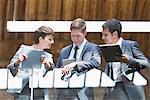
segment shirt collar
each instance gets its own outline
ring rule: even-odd
[[[123,38],[121,37],[120,37],[116,44],[120,46],[121,48],[122,44]]]
[[[77,45],[79,48],[79,49],[84,47],[85,43],[86,45],[87,39],[85,37],[83,41],[80,45]],[[73,49],[76,45],[76,44],[73,43]]]

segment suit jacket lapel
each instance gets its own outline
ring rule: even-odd
[[[121,46],[122,53],[126,53],[127,52],[126,49],[127,51],[127,46],[130,46],[128,45],[127,44],[126,40],[123,40],[122,43],[122,48]],[[126,72],[128,70],[127,67],[128,65],[125,63],[121,63],[122,71],[122,72]]]
[[[69,49],[65,51],[67,52],[63,54],[65,54],[64,57],[66,59],[68,59],[72,48],[73,47],[72,43],[68,48]]]
[[[82,61],[83,59],[84,54],[88,48],[89,41],[88,43],[87,41],[81,53],[80,58]]]
[[[122,43],[121,47],[122,53],[125,53],[126,44],[128,44],[124,41],[126,40],[123,40]]]

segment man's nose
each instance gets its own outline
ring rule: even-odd
[[[104,36],[103,34],[102,37],[103,41],[105,37]]]
[[[75,42],[76,41],[78,40],[76,35],[74,38]]]
[[[52,40],[51,43],[54,44],[54,40]]]

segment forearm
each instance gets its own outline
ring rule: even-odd
[[[132,45],[132,50],[133,56],[129,56],[129,60],[130,64],[135,65],[139,64],[140,65],[143,67],[150,68],[150,62],[149,61],[145,56],[141,50],[137,42],[133,42],[135,43]]]
[[[99,68],[100,64],[100,59],[94,59],[90,61],[77,61],[77,62],[76,66],[78,71],[80,72],[85,70],[95,68]]]
[[[150,68],[150,61],[149,63],[148,59],[144,58],[146,59],[138,59],[131,57],[130,56],[129,64],[134,66],[138,66],[138,65],[142,68]]]
[[[95,51],[94,49],[91,56],[86,55],[88,56],[85,56],[83,61],[77,61],[77,68],[80,70],[85,69],[98,68],[99,68],[99,67],[101,63],[101,59],[99,49],[96,49]]]

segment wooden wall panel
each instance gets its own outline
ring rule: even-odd
[[[118,18],[124,20],[133,20],[134,18],[135,8],[136,4],[136,0],[118,0],[119,4],[118,5]]]
[[[14,2],[14,5],[17,5],[14,7],[13,5],[13,14],[14,20],[24,20],[25,18],[25,7],[26,9],[25,5],[25,1],[27,0],[16,0],[16,2]],[[16,8],[16,13],[14,13],[14,11]]]
[[[88,12],[92,12],[90,10],[90,1],[92,0],[82,0],[84,1],[83,6],[82,5],[78,11],[81,11],[82,8],[83,12],[83,16],[80,17],[82,17],[86,20],[88,20],[91,13]],[[75,4],[77,5],[79,4]],[[77,7],[78,7],[79,6],[77,6]]]
[[[1,40],[3,36],[2,31],[3,29],[2,24],[3,26],[2,22],[3,23],[0,19],[0,31],[1,29],[0,34],[0,40]]]
[[[46,20],[61,20],[61,16],[62,6],[62,1],[64,0],[48,0],[48,19]]]
[[[37,11],[38,7],[37,4],[38,0],[26,0],[25,4],[26,2],[25,7],[25,20],[37,20]],[[42,0],[44,1],[46,0]]]
[[[76,8],[74,14],[75,12],[75,16],[76,18],[79,17],[83,17],[83,10],[80,9],[83,9],[84,0],[76,0]],[[90,0],[88,0],[88,1],[89,1]]]
[[[90,5],[89,13],[90,11],[89,16],[89,20],[97,20],[97,16],[99,11],[101,10],[99,9],[98,8],[99,0],[91,0]]]
[[[76,0],[63,0],[62,5],[62,10],[61,14],[62,12],[61,19],[64,20],[72,20],[73,19],[75,15],[74,15],[76,4],[75,5]]]
[[[40,20],[47,20],[48,14],[48,1],[46,0],[38,0],[36,9],[37,13],[37,19]]]
[[[137,20],[150,20],[150,13],[147,12],[150,11],[150,0],[142,0],[142,3],[141,0],[137,0],[136,3],[135,13],[134,18]]]
[[[140,19],[145,20],[146,20],[150,21],[150,12],[149,14],[150,8],[150,0],[147,0],[145,4],[144,6],[143,4],[144,9],[143,10],[143,17]],[[139,4],[140,4],[140,3],[139,2]],[[137,14],[137,16],[138,16],[138,15]]]
[[[3,0],[0,0],[0,39],[3,39],[4,37],[4,31],[5,27],[4,26],[6,14],[5,12],[6,10],[7,1]]]
[[[119,2],[121,0],[101,0],[103,1],[102,4],[102,14],[101,15],[103,20],[106,19],[112,18],[113,17],[117,18],[118,16]]]
[[[6,15],[6,19],[9,20],[13,20],[13,16],[14,8],[14,0],[7,0],[6,12],[5,10]],[[5,1],[6,1],[6,0],[2,0]],[[24,8],[25,8],[25,7],[24,6]],[[3,12],[4,12],[4,11],[3,10]],[[24,13],[25,13],[25,12],[24,11]]]

